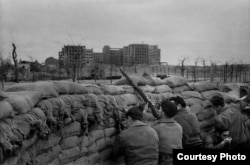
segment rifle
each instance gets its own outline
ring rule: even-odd
[[[146,103],[148,103],[148,105],[151,109],[152,113],[155,118],[160,119],[160,115],[161,114],[157,113],[157,111],[154,106],[151,102],[147,97],[143,91],[139,88],[137,84],[135,84],[123,70],[119,67],[118,67],[122,74],[127,80],[130,85],[133,86],[134,90],[139,94]]]

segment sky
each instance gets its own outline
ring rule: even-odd
[[[31,0],[0,0],[0,53],[5,58],[10,57],[12,50],[12,42],[16,45],[18,59],[27,60],[37,60],[43,63],[47,57],[53,57],[58,58],[58,53],[64,45],[84,45],[95,52],[101,52],[104,45],[108,45],[112,48],[121,48],[130,44],[137,43],[143,43],[151,45],[157,45],[161,50],[161,61],[174,65],[178,65],[182,59],[186,59],[185,64],[193,64],[196,60],[200,61],[204,60],[208,63],[214,62],[219,64],[230,63],[250,63],[250,0],[41,0],[37,1]]]

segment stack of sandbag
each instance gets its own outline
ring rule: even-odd
[[[0,164],[49,164],[53,165],[66,164],[73,164],[102,165],[111,164],[111,153],[116,133],[117,120],[122,120],[126,111],[130,108],[144,103],[141,98],[127,82],[116,85],[104,85],[80,84],[56,81],[57,82],[42,82],[26,85],[19,84],[12,87],[11,85],[7,90],[10,92],[5,92],[3,97],[0,98],[0,144]],[[150,100],[159,104],[164,100],[177,96],[184,98],[191,113],[197,116],[203,136],[213,128],[213,124],[215,112],[209,105],[211,104],[209,100],[213,95],[219,95],[225,98],[229,95],[238,93],[236,88],[218,86],[216,83],[202,82],[190,84],[182,77],[171,76],[163,80],[145,74],[139,77],[135,76],[136,83],[145,93]],[[149,123],[156,120],[149,109],[146,114]],[[226,101],[231,102],[231,97]],[[50,90],[44,90],[46,86]]]
[[[38,82],[34,83],[19,83],[8,87],[5,91],[6,92],[11,92],[28,91],[37,91],[41,94],[43,98],[57,97],[58,95],[58,91],[57,93],[56,86],[51,82]]]
[[[140,86],[141,85],[147,85],[156,86],[164,84],[164,81],[159,78],[155,77],[152,76],[146,73],[145,73],[141,75],[129,75],[129,77],[135,84]],[[113,83],[115,85],[130,85],[126,78],[124,77],[122,77],[122,78],[118,80]]]

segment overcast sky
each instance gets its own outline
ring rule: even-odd
[[[42,63],[48,57],[53,57],[58,58],[58,53],[64,45],[71,44],[79,44],[84,45],[88,48],[93,48],[95,52],[101,52],[104,45],[109,45],[113,48],[119,48],[134,43],[146,43],[152,45],[158,45],[161,50],[161,61],[171,64],[178,64],[182,58],[188,57],[187,63],[193,64],[196,58],[200,57],[207,60],[209,64],[211,60],[217,63],[234,62],[250,63],[250,0],[41,0],[37,1],[33,0],[0,0],[0,47],[2,55],[6,57],[11,55],[12,48],[11,43],[14,42],[17,47],[17,57],[28,61],[30,56]]]

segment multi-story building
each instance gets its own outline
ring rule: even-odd
[[[61,52],[59,52],[59,63],[62,67],[63,64],[65,68],[70,68],[75,65],[78,67],[82,67],[87,64],[96,63],[113,64],[119,66],[129,66],[139,64],[145,64],[152,65],[159,64],[160,62],[160,50],[157,45],[139,44],[131,44],[122,48],[112,48],[106,44],[103,48],[103,52],[101,53],[97,53],[93,52],[93,49],[88,49],[87,50],[85,46],[77,46],[71,45],[65,46],[63,47]]]
[[[104,46],[103,51],[103,55],[104,63],[107,64],[112,64],[117,65],[119,66],[123,64],[123,49],[121,48],[111,48],[108,46]]]
[[[151,65],[160,64],[160,48],[159,50],[157,45],[149,45],[149,49],[148,53],[149,63]]]
[[[78,45],[79,46],[71,45],[67,45],[62,48],[62,51],[59,52],[59,64],[64,67],[67,68],[71,68],[74,66],[78,67],[78,68],[82,67],[87,64],[92,63],[93,63],[94,60],[93,55],[93,49],[87,49],[85,48],[87,47]]]
[[[103,61],[103,53],[99,52],[93,52],[93,59],[95,63],[103,63],[104,59]]]

